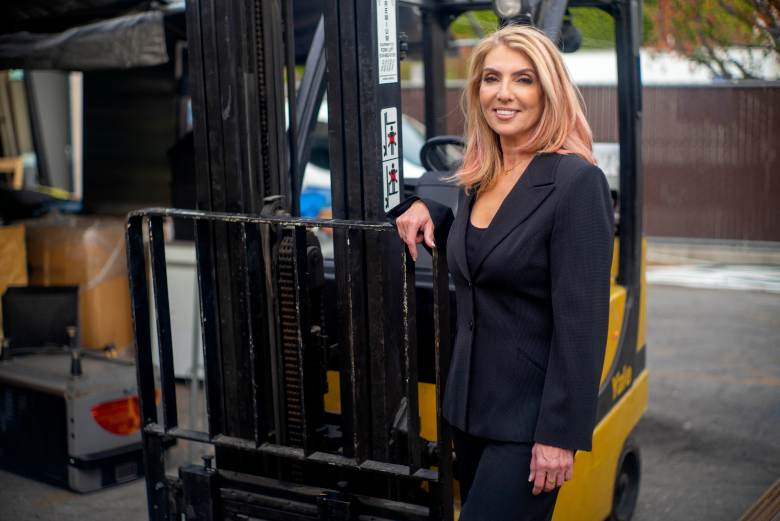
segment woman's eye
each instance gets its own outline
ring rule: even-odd
[[[518,82],[525,84],[529,84],[527,85],[533,84],[534,81],[533,78],[527,76],[523,76],[518,79]]]
[[[496,80],[495,76],[487,76],[483,77],[483,82],[488,83],[490,83],[496,81]]]

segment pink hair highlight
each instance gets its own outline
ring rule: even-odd
[[[489,186],[503,167],[502,152],[497,134],[490,128],[482,113],[479,100],[479,92],[485,56],[499,45],[524,53],[534,66],[541,85],[543,106],[539,123],[523,149],[536,153],[552,153],[575,154],[595,165],[595,160],[592,153],[592,133],[585,116],[584,104],[581,94],[573,83],[556,46],[544,33],[532,27],[515,25],[502,28],[484,39],[476,46],[469,61],[466,87],[463,92],[462,103],[466,121],[466,148],[462,165],[454,177],[456,182],[468,190],[479,184],[481,190]]]

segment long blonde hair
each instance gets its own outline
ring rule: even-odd
[[[499,30],[482,40],[475,48],[469,61],[467,83],[463,93],[462,103],[466,121],[466,148],[462,165],[454,177],[458,184],[470,190],[479,183],[480,190],[490,186],[499,171],[504,168],[502,152],[498,135],[490,128],[481,110],[479,95],[485,58],[490,51],[501,45],[523,53],[533,64],[541,85],[542,95],[542,112],[538,123],[524,149],[533,153],[554,152],[576,154],[591,163],[595,164],[592,152],[592,133],[585,117],[582,96],[572,81],[556,46],[543,32],[530,26],[510,25]]]

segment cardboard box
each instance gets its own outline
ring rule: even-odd
[[[25,242],[25,228],[21,225],[14,225],[10,226],[0,226],[0,297],[4,294],[8,286],[24,286],[28,284],[26,251]],[[0,298],[0,336],[2,336],[2,303]]]
[[[80,327],[82,346],[100,349],[113,343],[120,352],[133,344],[133,337],[125,246],[125,225],[122,219],[102,217],[58,216],[28,223],[26,241],[30,284],[41,285],[78,285],[80,292],[81,322]]]

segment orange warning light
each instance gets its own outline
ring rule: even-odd
[[[91,412],[94,419],[101,427],[112,434],[121,435],[130,435],[140,430],[141,424],[141,417],[139,400],[137,396],[131,396],[98,404],[92,407]],[[159,390],[155,390],[155,402],[159,404],[160,394]]]

